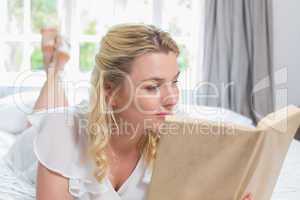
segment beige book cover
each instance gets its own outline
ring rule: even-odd
[[[164,124],[161,128],[161,139],[158,148],[157,158],[154,164],[152,178],[148,192],[148,200],[241,200],[246,193],[251,192],[255,200],[270,200],[284,160],[290,144],[300,124],[300,109],[295,106],[291,105],[268,115],[260,121],[255,128],[247,127],[232,123],[215,122],[176,116],[168,116]]]

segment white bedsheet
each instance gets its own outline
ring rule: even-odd
[[[272,200],[299,200],[300,198],[300,142],[296,140],[293,140],[290,147],[285,160],[278,180],[273,193]]]
[[[14,134],[3,131],[0,130],[0,159],[1,159],[3,155],[7,152],[9,148],[13,143],[15,141],[16,137]]]

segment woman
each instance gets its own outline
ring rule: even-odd
[[[68,58],[63,56],[58,57],[57,48],[43,48],[45,65],[48,66],[48,78],[35,105],[36,111],[48,108],[61,108],[50,112],[37,112],[28,118],[32,126],[22,133],[29,134],[34,141],[32,149],[37,160],[37,168],[33,168],[32,171],[37,170],[36,183],[32,178],[32,185],[36,185],[36,198],[40,200],[69,199],[78,199],[82,200],[93,199],[109,199],[140,200],[146,198],[145,194],[151,178],[151,168],[156,155],[156,147],[159,141],[158,129],[167,114],[171,114],[178,101],[179,91],[176,84],[180,72],[177,62],[179,51],[178,47],[169,34],[153,26],[147,25],[129,24],[112,27],[101,41],[100,49],[95,59],[96,65],[92,73],[91,93],[88,107],[69,107],[59,82],[61,70]],[[251,199],[249,194],[243,200]],[[51,101],[51,96],[59,96]],[[7,160],[14,160],[10,155]],[[53,66],[49,65],[54,60]]]

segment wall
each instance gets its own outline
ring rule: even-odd
[[[300,105],[300,0],[273,0],[274,26],[274,57],[275,71],[283,67],[287,67],[287,103],[290,104]],[[283,79],[284,73],[284,69],[279,77],[279,79]],[[277,93],[276,93],[278,97],[282,91],[276,89]]]

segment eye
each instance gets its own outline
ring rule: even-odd
[[[147,86],[146,89],[147,90],[151,92],[156,91],[158,91],[159,87],[159,85],[153,85],[151,86]]]
[[[179,80],[176,80],[171,83],[176,86],[178,84]]]

